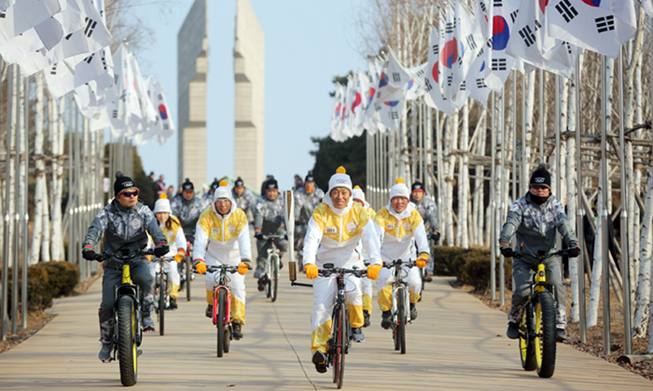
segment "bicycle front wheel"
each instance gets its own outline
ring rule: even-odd
[[[347,346],[347,339],[348,337],[346,331],[348,319],[346,306],[344,302],[336,312],[336,318],[333,323],[334,330],[332,334],[332,342],[334,345],[332,351],[331,365],[333,366],[333,382],[336,383],[338,389],[341,389],[344,383],[345,354]]]
[[[167,280],[162,270],[159,274],[158,289],[158,315],[160,334],[162,337],[164,334],[164,320],[166,304],[166,300]]]
[[[192,267],[191,258],[192,257],[188,256],[185,258],[186,278],[186,291],[187,301],[191,301],[191,289]]]
[[[226,312],[226,303],[227,297],[225,289],[220,289],[218,296],[218,310],[216,315],[217,337],[217,357],[222,357],[225,350],[225,338],[226,334],[225,329],[226,329],[225,325],[226,319],[224,319]]]
[[[536,369],[535,354],[534,342],[532,334],[533,326],[533,311],[531,305],[527,304],[525,307],[519,327],[519,340],[520,358],[523,369],[527,371],[532,371]]]
[[[395,349],[400,351],[401,355],[406,353],[406,342],[405,338],[407,317],[406,314],[406,292],[404,288],[400,288],[397,292],[398,296],[397,299],[398,303],[398,307],[397,322],[395,326],[395,332],[396,336]]]
[[[277,297],[277,291],[279,276],[279,262],[280,262],[279,258],[275,256],[272,261],[270,270],[271,274],[270,298],[272,302],[275,302]]]
[[[555,308],[555,303],[551,294],[547,292],[545,292],[538,295],[536,300],[534,317],[535,325],[535,352],[538,375],[543,378],[548,378],[553,375],[555,368],[556,351]]]
[[[117,316],[118,314],[118,354],[121,382],[125,386],[132,386],[136,384],[137,380],[137,366],[138,357],[136,337],[138,330],[138,323],[136,311],[133,300],[127,296],[123,296],[119,298]]]

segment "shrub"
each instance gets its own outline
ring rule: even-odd
[[[65,261],[51,261],[49,262],[41,263],[40,265],[45,268],[49,276],[49,283],[54,297],[66,296],[74,289],[79,280],[80,274],[78,266]]]
[[[487,290],[490,286],[491,265],[490,260],[491,254],[489,249],[478,248],[466,249],[459,247],[436,246],[433,254],[434,272],[436,275],[449,276],[455,276],[457,280],[467,285],[473,286],[477,290]],[[506,260],[505,267],[505,284],[508,289],[511,289],[512,283],[512,275],[511,260]],[[497,262],[496,275],[496,281],[499,282],[500,267]]]

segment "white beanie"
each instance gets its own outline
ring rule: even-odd
[[[365,195],[363,191],[359,186],[355,186],[352,192],[352,198],[355,200],[359,200],[363,202],[364,203],[366,202]]]
[[[348,189],[351,193],[352,189],[352,182],[350,176],[346,174],[346,171],[344,167],[340,166],[336,171],[335,175],[332,175],[329,181],[329,189],[327,193],[328,194],[335,188],[339,187]]]
[[[396,182],[392,187],[390,191],[390,200],[391,200],[396,197],[401,197],[409,199],[410,194],[410,190],[408,188],[404,183],[403,179],[402,178],[398,178]]]
[[[213,200],[214,202],[219,199],[227,199],[233,202],[231,189],[229,189],[228,184],[226,180],[222,180],[219,184],[219,186],[215,191],[213,195]]]
[[[167,196],[164,192],[155,203],[154,209],[154,213],[167,213],[172,214],[171,206],[170,202],[167,198]]]

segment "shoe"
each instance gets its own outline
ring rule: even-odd
[[[280,270],[283,269],[284,265],[283,261],[279,260],[279,268]]]
[[[143,321],[143,331],[146,332],[154,332],[156,331],[154,322],[150,316],[146,317],[144,317],[142,323]]]
[[[352,328],[352,334],[351,339],[355,342],[360,343],[365,342],[365,337],[363,333],[362,328]]]
[[[433,280],[431,276],[432,275],[425,275],[424,277],[424,281],[427,282],[432,282]]]
[[[363,310],[364,319],[364,323],[363,327],[367,327],[370,326],[371,322],[370,321],[370,314],[367,310]]]
[[[235,340],[240,340],[243,336],[242,330],[242,326],[240,322],[236,321],[232,322],[232,335]]]
[[[258,279],[258,290],[259,292],[263,292],[264,291],[266,286],[266,281],[264,277]]]
[[[556,330],[556,341],[559,342],[565,342],[567,339],[566,334],[564,329],[559,328],[557,329]]]
[[[418,315],[418,311],[417,311],[415,303],[410,303],[410,314],[411,320],[415,320],[416,319]]]
[[[518,339],[519,337],[519,327],[517,323],[515,322],[509,322],[508,324],[508,328],[506,334],[509,339]]]
[[[177,299],[172,297],[170,298],[169,309],[173,310],[178,308],[177,301]]]
[[[205,312],[205,316],[208,318],[212,318],[213,316],[213,306],[210,304],[208,304],[206,309]]]
[[[318,373],[325,373],[327,369],[326,365],[327,359],[325,353],[319,350],[317,350],[313,355],[312,360]]]
[[[112,353],[113,348],[113,344],[109,343],[110,344],[102,344],[102,347],[99,353],[98,357],[103,363],[107,363],[112,361],[111,353]]]
[[[383,311],[382,314],[382,318],[381,327],[387,330],[388,328],[389,330],[392,326],[392,316],[391,311]]]

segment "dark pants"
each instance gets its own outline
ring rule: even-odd
[[[101,336],[100,340],[104,343],[111,343],[113,332],[114,321],[113,314],[113,309],[115,305],[115,290],[116,286],[122,283],[122,267],[114,268],[106,267],[104,273],[102,283],[102,301],[99,310],[99,316]],[[130,270],[132,281],[140,287],[141,312],[143,317],[150,317],[153,306],[152,287],[153,281],[148,262],[144,260],[139,260],[131,263]]]
[[[255,278],[260,278],[265,274],[267,255],[267,251],[270,247],[269,241],[265,240],[257,240],[257,249],[258,253],[257,258],[257,267],[255,271]],[[274,243],[277,248],[280,252],[280,256],[288,250],[288,241],[284,239],[274,239]]]

